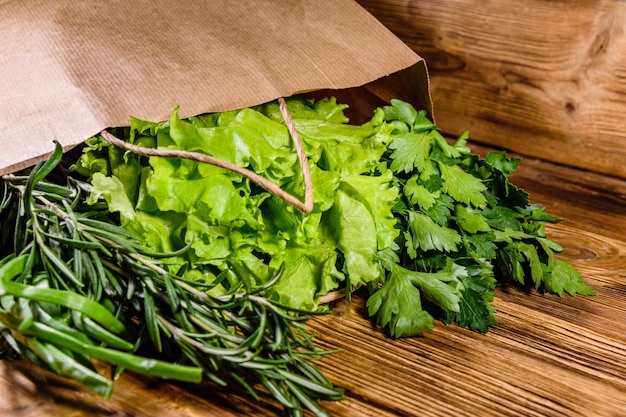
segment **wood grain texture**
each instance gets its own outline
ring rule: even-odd
[[[517,417],[622,417],[626,415],[626,187],[626,181],[525,157],[512,180],[529,192],[531,201],[545,205],[553,214],[567,218],[561,224],[548,226],[548,236],[562,244],[566,250],[559,256],[574,263],[597,292],[593,297],[559,297],[511,287],[498,288],[494,305],[498,311],[499,325],[486,334],[479,334],[454,326],[436,325],[434,331],[415,338],[392,341],[367,318],[362,294],[356,294],[353,304],[337,303],[331,315],[310,320],[309,326],[317,332],[316,341],[321,348],[342,350],[321,360],[319,365],[334,383],[346,389],[346,400],[323,403],[332,416]],[[111,400],[103,400],[71,383],[22,361],[14,362],[0,361],[0,415],[4,417],[111,416],[138,417],[281,416],[281,408],[265,396],[257,404],[237,389],[218,388],[208,383],[199,385],[170,383],[126,372],[116,382]],[[473,152],[485,154],[490,148],[472,145]]]
[[[548,1],[542,0],[357,0],[368,10],[426,60],[429,69],[433,102],[438,125],[449,134],[456,135],[468,129],[475,139],[495,146],[569,165],[626,178],[626,3],[615,0]]]

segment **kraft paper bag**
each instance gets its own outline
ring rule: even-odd
[[[361,89],[384,100],[399,98],[432,112],[424,61],[353,0],[290,0],[187,1],[149,0],[127,1],[23,0],[0,2],[0,176],[27,167],[51,154],[56,139],[67,150],[106,128],[129,125],[129,116],[155,121],[166,120],[177,105],[182,117],[241,108],[300,93],[320,90],[353,91],[352,97],[362,96]]]

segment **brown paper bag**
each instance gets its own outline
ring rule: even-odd
[[[387,100],[394,97],[409,101],[419,108],[431,110],[426,70],[423,60],[352,0],[318,0],[314,2],[292,0],[186,1],[149,0],[127,1],[22,0],[0,3],[0,92],[0,175],[27,167],[50,154],[55,139],[68,149],[108,127],[127,126],[129,116],[156,121],[167,119],[178,104],[181,117],[247,107],[300,92],[328,89],[357,101],[364,101],[367,94]]]

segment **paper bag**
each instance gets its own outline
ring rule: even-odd
[[[179,1],[155,0],[123,1],[24,0],[0,2],[0,92],[0,175],[27,167],[50,154],[57,139],[67,150],[108,127],[127,126],[129,116],[155,121],[166,120],[177,105],[182,117],[246,107],[302,92],[329,88],[359,100],[367,93],[386,100],[396,97],[414,103],[416,107],[431,110],[426,70],[423,60],[353,0],[318,0],[314,2],[297,0]]]

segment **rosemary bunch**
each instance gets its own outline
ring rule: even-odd
[[[292,311],[261,295],[279,276],[262,288],[234,292],[218,297],[208,295],[207,290],[217,283],[186,281],[167,272],[161,265],[162,260],[178,253],[150,253],[145,251],[136,237],[119,227],[104,202],[87,204],[91,185],[61,174],[64,183],[49,180],[63,157],[59,144],[47,163],[38,165],[25,175],[10,175],[3,177],[2,199],[0,203],[0,240],[0,347],[4,344],[5,355],[10,349],[25,358],[60,375],[77,380],[92,390],[105,397],[112,393],[112,382],[97,373],[92,361],[96,359],[112,364],[118,373],[125,369],[157,377],[197,383],[205,377],[220,385],[239,383],[256,399],[261,386],[283,405],[288,415],[300,415],[307,409],[318,415],[326,415],[316,400],[341,400],[342,390],[335,387],[310,361],[325,352],[316,348],[309,333],[302,322],[306,317],[297,311]]]

